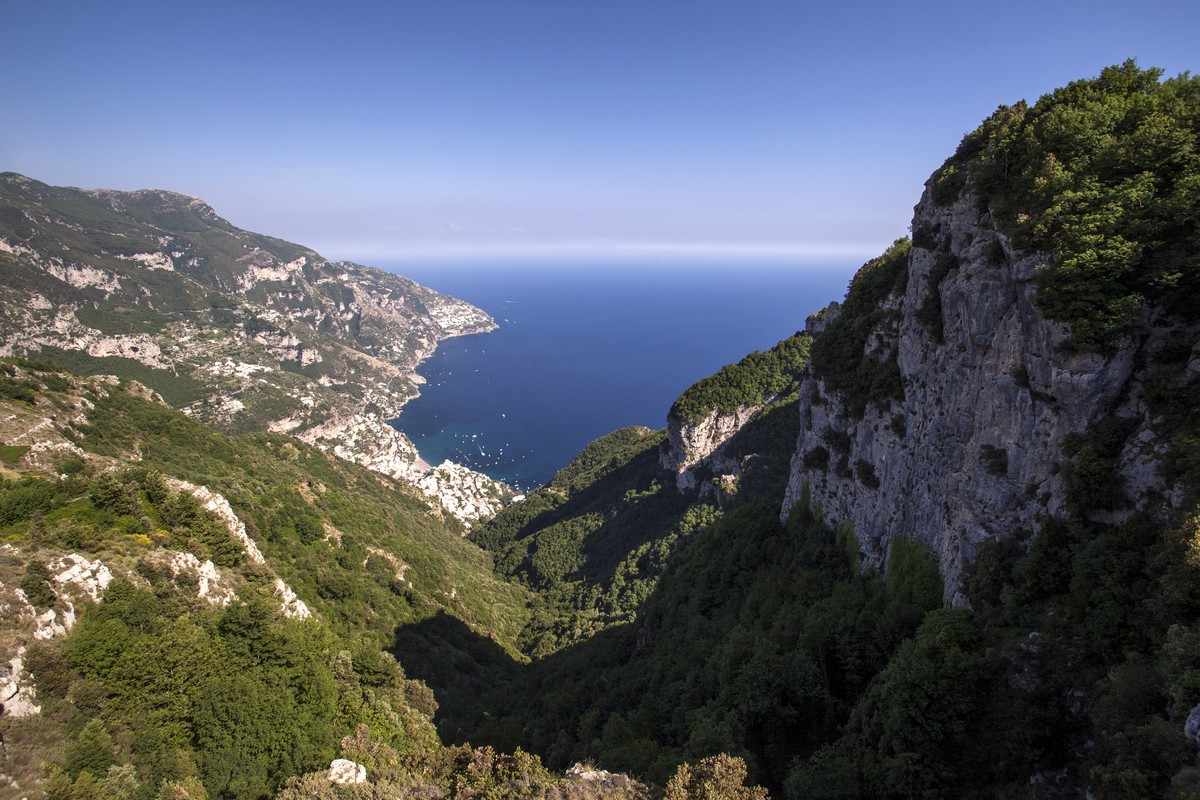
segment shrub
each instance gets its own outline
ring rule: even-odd
[[[51,608],[56,604],[57,597],[51,585],[51,575],[45,563],[37,558],[32,558],[26,564],[20,583],[20,588],[32,605],[44,608]]]
[[[863,459],[857,459],[855,462],[855,473],[859,481],[864,485],[871,489],[879,489],[880,483],[873,464]]]
[[[829,461],[829,451],[824,447],[818,446],[804,453],[803,460],[803,466],[805,470],[819,470],[823,471],[828,469]]]
[[[893,540],[888,552],[886,583],[889,592],[916,607],[928,610],[941,606],[944,587],[936,556],[928,549],[906,536],[898,535]]]
[[[960,266],[959,258],[948,252],[941,252],[928,277],[928,290],[925,298],[915,317],[928,329],[936,342],[940,343],[944,342],[944,324],[943,307],[940,286],[950,273]]]
[[[1006,476],[1008,468],[1008,454],[1006,449],[988,444],[983,444],[980,449],[980,461],[991,474],[998,476]]]
[[[0,397],[32,405],[36,405],[37,395],[34,389],[38,386],[27,381],[20,381],[5,377],[0,379]]]
[[[1039,273],[1037,303],[1045,316],[1070,323],[1075,348],[1105,352],[1114,350],[1148,303],[1188,319],[1196,319],[1195,297],[1200,288],[1200,271],[1195,267],[1200,249],[1200,196],[1194,189],[1200,177],[1200,133],[1195,110],[1200,104],[1200,78],[1185,74],[1163,82],[1161,69],[1140,70],[1133,60],[1104,69],[1097,78],[1076,81],[1041,98],[1032,108],[1023,103],[1002,107],[964,140],[940,173],[967,171],[979,198],[1018,247],[1037,249],[1052,259]]]
[[[843,394],[848,411],[853,418],[860,419],[869,403],[903,398],[903,391],[895,352],[882,359],[867,353],[867,342],[876,331],[894,323],[894,316],[882,306],[887,297],[903,293],[907,286],[910,239],[903,238],[895,241],[881,256],[866,263],[852,279],[841,315],[813,340],[811,358],[814,371],[824,380],[828,388]]]
[[[697,765],[681,764],[667,784],[664,800],[769,800],[766,790],[760,787],[746,787],[747,767],[741,758],[723,754],[703,759]]]

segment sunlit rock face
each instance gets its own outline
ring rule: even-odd
[[[668,418],[668,445],[660,452],[660,466],[675,473],[677,488],[681,491],[696,489],[698,481],[694,469],[702,463],[719,471],[733,468],[734,465],[725,464],[721,457],[723,448],[763,406],[754,405],[740,407],[734,413],[724,414],[714,409],[698,422],[688,422],[672,414]]]

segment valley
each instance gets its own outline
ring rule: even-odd
[[[1126,63],[988,116],[927,181],[906,235],[858,269],[843,298],[801,321],[795,334],[698,379],[666,410],[663,430],[632,424],[592,441],[548,481],[515,503],[512,489],[464,468],[420,466],[411,443],[385,423],[417,389],[414,368],[443,338],[491,329],[486,313],[404,279],[232,227],[201,201],[161,191],[125,193],[54,188],[8,172],[0,177],[0,594],[6,760],[0,798],[669,798],[1190,798],[1200,792],[1200,207],[1200,81]]]

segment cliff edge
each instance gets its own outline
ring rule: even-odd
[[[1030,538],[1050,520],[1073,515],[1098,524],[1122,523],[1138,510],[1163,520],[1182,507],[1185,493],[1171,442],[1184,427],[1200,370],[1200,330],[1196,321],[1195,221],[1179,223],[1186,171],[1178,160],[1147,160],[1130,145],[1148,134],[1145,109],[1195,91],[1194,82],[1163,82],[1129,64],[1047,96],[1034,107],[1001,107],[928,182],[913,217],[911,242],[903,239],[857,274],[840,312],[819,319],[809,370],[800,388],[800,428],[782,516],[804,499],[832,522],[852,525],[866,566],[885,568],[892,540],[903,534],[936,552],[944,577],[947,601],[965,605],[964,580],[982,542]],[[1104,149],[1080,143],[1106,126],[1110,130]],[[1126,196],[1132,180],[1147,189],[1136,205]]]

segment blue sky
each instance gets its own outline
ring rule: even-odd
[[[5,32],[4,80],[0,82],[0,166],[52,184],[125,189],[167,188],[202,197],[236,225],[313,246],[328,257],[374,262],[460,258],[723,257],[872,254],[905,232],[924,181],[968,131],[1000,104],[1029,99],[1130,57],[1173,74],[1200,68],[1200,2],[825,3],[620,0],[427,0],[389,3],[219,2],[0,0]]]

